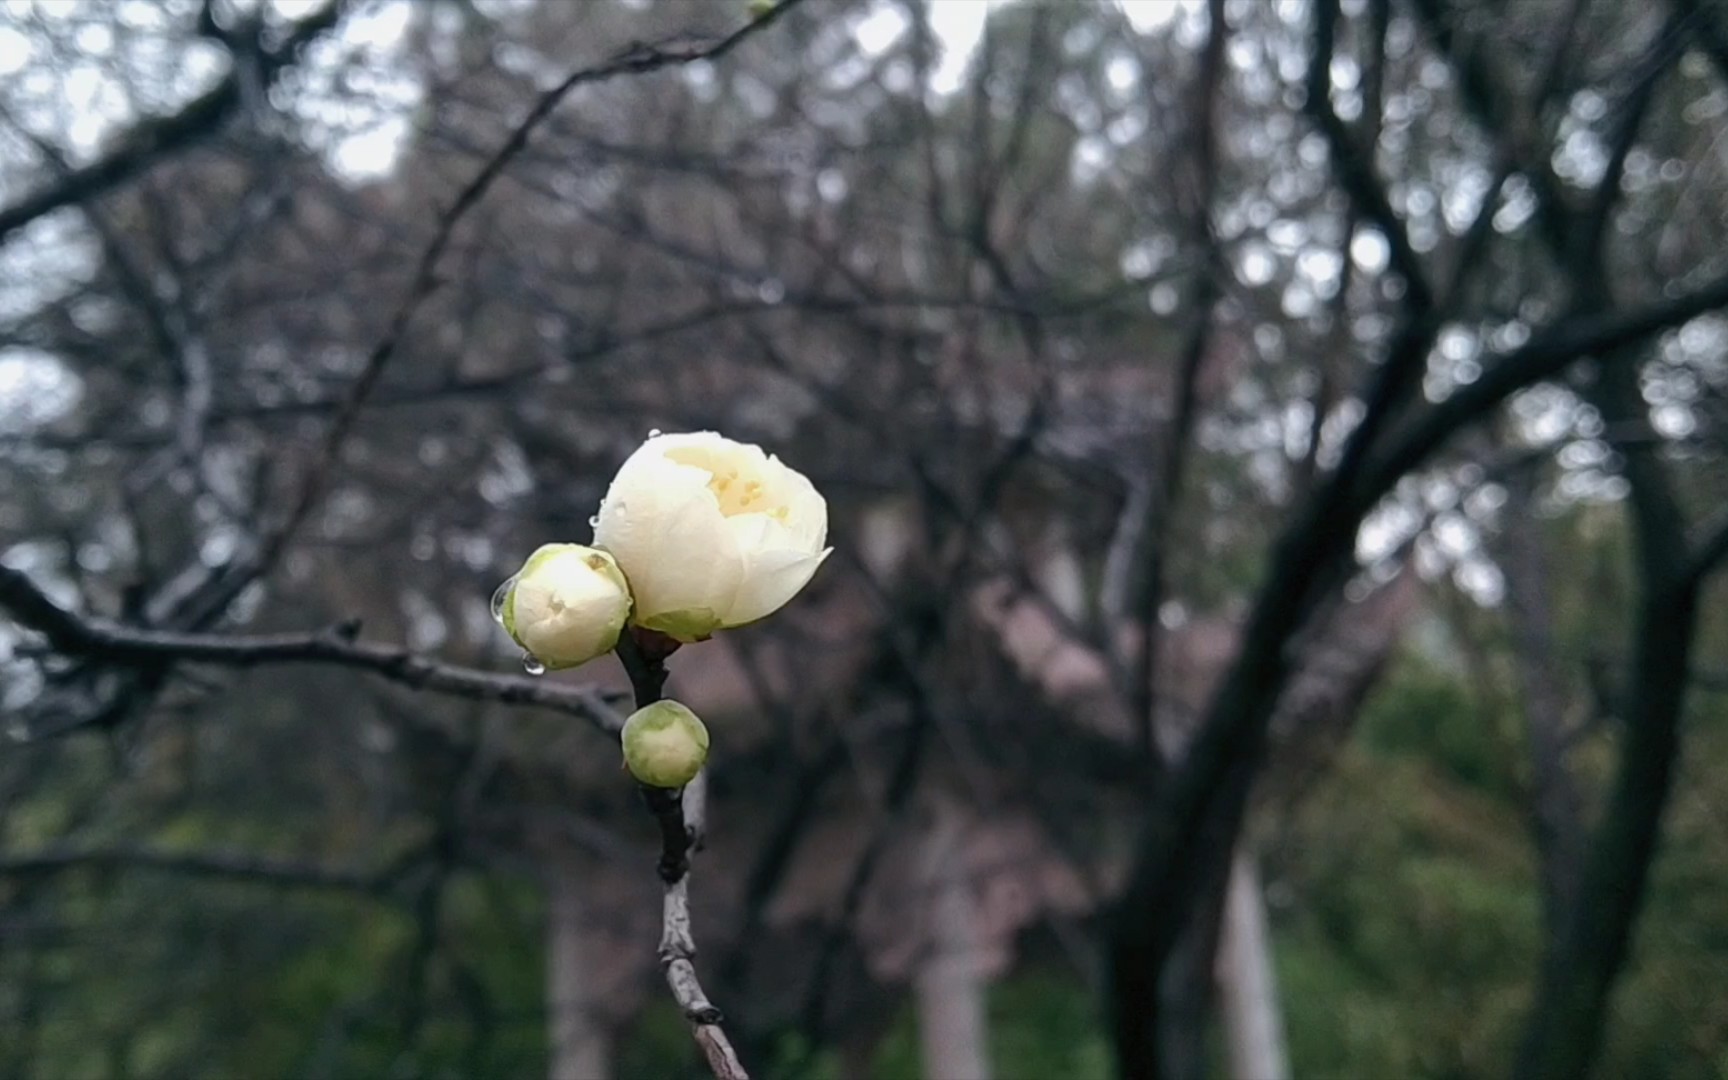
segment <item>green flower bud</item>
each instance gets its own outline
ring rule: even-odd
[[[576,544],[544,545],[532,554],[521,571],[501,587],[494,603],[494,614],[508,634],[529,654],[531,671],[537,666],[554,669],[574,667],[614,649],[630,613],[631,598],[624,575],[609,553]]]
[[[653,787],[674,789],[683,787],[693,780],[704,764],[709,746],[709,735],[701,720],[687,707],[677,701],[661,700],[638,710],[628,718],[622,730],[621,739],[626,766],[637,781]]]

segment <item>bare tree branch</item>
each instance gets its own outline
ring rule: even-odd
[[[757,18],[715,42],[699,46],[669,46],[635,45],[605,63],[575,71],[542,95],[494,153],[459,192],[450,207],[441,214],[433,234],[417,260],[408,288],[392,313],[382,336],[374,345],[322,439],[296,493],[281,517],[266,529],[252,554],[212,581],[212,589],[198,603],[204,611],[221,611],[250,581],[267,574],[325,490],[339,462],[347,440],[367,400],[400,346],[415,314],[438,287],[437,267],[461,220],[478,205],[514,158],[526,148],[532,134],[573,90],[627,75],[638,75],[720,58],[803,1],[783,0]]]
[[[1314,599],[1336,584],[1362,519],[1380,497],[1462,427],[1481,417],[1515,391],[1558,373],[1584,357],[1603,355],[1728,304],[1727,276],[1689,294],[1627,313],[1597,313],[1566,319],[1493,366],[1480,379],[1423,412],[1403,430],[1389,431],[1383,450],[1363,433],[1386,423],[1396,396],[1387,385],[1399,381],[1398,371],[1382,370],[1344,461],[1281,537],[1237,658],[1223,680],[1189,756],[1147,826],[1122,905],[1123,919],[1113,950],[1117,997],[1145,999],[1147,972],[1159,971],[1186,922],[1193,902],[1231,849],[1266,742],[1267,723],[1289,670],[1287,644],[1311,614]],[[1125,1065],[1156,1061],[1151,1053],[1123,1058]],[[1424,358],[1426,347],[1406,353],[1399,361]],[[1155,1066],[1139,1067],[1130,1076],[1153,1076]],[[1436,325],[1433,313],[1413,321]]]
[[[398,646],[357,642],[358,625],[348,623],[317,633],[253,635],[172,632],[133,628],[103,620],[83,617],[58,606],[20,571],[0,565],[0,607],[8,609],[20,624],[43,634],[57,651],[101,663],[146,666],[177,662],[201,662],[236,667],[286,663],[324,663],[365,671],[407,686],[474,700],[542,707],[589,721],[602,731],[615,734],[622,723],[596,690],[549,680],[489,672],[437,662]]]
[[[1208,0],[1208,34],[1191,94],[1194,187],[1186,215],[1193,220],[1194,240],[1201,247],[1203,260],[1194,296],[1193,320],[1177,367],[1172,416],[1160,434],[1150,484],[1140,582],[1131,606],[1141,635],[1128,664],[1130,714],[1147,774],[1156,778],[1165,770],[1164,750],[1158,745],[1157,675],[1164,630],[1161,611],[1167,595],[1171,549],[1200,407],[1199,380],[1214,341],[1219,302],[1230,270],[1213,226],[1214,209],[1219,197],[1218,146],[1223,115],[1223,76],[1229,27],[1224,0]],[[1176,1078],[1202,1075],[1206,1054],[1204,1018],[1211,1004],[1214,965],[1223,896],[1220,888],[1217,907],[1205,900],[1205,917],[1194,920],[1153,992],[1159,1000],[1117,1002],[1117,1045],[1143,1051],[1149,1038],[1165,1072]]]
[[[345,0],[331,0],[310,15],[296,22],[280,46],[270,50],[255,40],[245,47],[257,53],[256,75],[250,74],[237,55],[225,76],[214,87],[171,116],[146,118],[129,129],[112,149],[90,164],[65,172],[56,182],[0,210],[0,244],[20,228],[55,210],[95,199],[148,170],[165,156],[211,138],[246,102],[249,91],[243,84],[247,78],[260,77],[266,84],[295,61],[306,46],[336,26],[347,5]]]
[[[1218,186],[1218,127],[1221,122],[1221,81],[1229,29],[1222,0],[1208,0],[1209,31],[1192,93],[1194,191],[1186,213],[1194,223],[1194,240],[1203,252],[1193,301],[1194,319],[1177,368],[1173,412],[1159,439],[1146,503],[1140,586],[1131,600],[1131,613],[1140,621],[1140,642],[1128,663],[1130,707],[1147,767],[1154,772],[1163,767],[1156,739],[1156,676],[1162,627],[1160,611],[1166,595],[1169,558],[1176,509],[1183,493],[1194,427],[1200,410],[1199,378],[1212,344],[1223,278],[1229,273],[1212,221]]]
[[[1561,1078],[1588,1073],[1600,1043],[1611,988],[1623,965],[1660,835],[1661,816],[1672,784],[1690,653],[1695,639],[1700,578],[1686,573],[1694,563],[1686,541],[1686,521],[1673,485],[1653,446],[1639,443],[1622,451],[1631,491],[1628,506],[1636,535],[1642,595],[1630,632],[1633,663],[1622,706],[1628,730],[1608,808],[1593,836],[1574,900],[1555,922],[1519,1060],[1519,1075]],[[1495,88],[1504,85],[1486,47],[1460,51],[1440,0],[1418,0],[1418,9],[1437,41],[1458,67],[1467,105],[1509,158],[1530,177],[1539,195],[1539,228],[1571,291],[1569,310],[1585,320],[1619,318],[1603,252],[1607,224],[1620,195],[1621,173],[1661,76],[1677,59],[1700,12],[1683,5],[1663,25],[1638,65],[1620,107],[1604,175],[1581,208],[1565,198],[1546,155],[1535,150],[1531,131],[1506,127]],[[1637,382],[1641,335],[1597,345],[1598,373],[1586,392],[1608,423],[1642,422],[1648,412]],[[1721,282],[1692,296],[1725,299]],[[1520,378],[1517,367],[1502,363],[1493,375]],[[1460,393],[1424,418],[1429,421],[1458,399]]]
[[[691,928],[688,891],[691,855],[706,830],[705,782],[700,776],[684,789],[671,790],[640,784],[641,795],[660,827],[662,842],[658,871],[664,885],[661,938],[658,955],[670,990],[692,1028],[692,1034],[717,1080],[748,1080],[748,1076],[722,1026],[723,1017],[702,988],[693,963],[697,951]],[[664,660],[678,644],[653,633],[627,630],[617,650],[634,687],[638,709],[661,699],[667,674]]]
[[[1362,473],[1352,500],[1357,506],[1369,506],[1390,490],[1398,478],[1415,468],[1457,432],[1521,389],[1558,375],[1583,357],[1608,354],[1728,305],[1728,278],[1727,274],[1691,292],[1636,309],[1585,314],[1561,321],[1490,366],[1478,381],[1456,389],[1452,395],[1409,420],[1404,427],[1392,431]]]
[[[1304,109],[1327,140],[1334,170],[1357,212],[1380,232],[1388,244],[1391,267],[1406,280],[1409,308],[1426,311],[1434,306],[1435,296],[1426,271],[1411,242],[1403,223],[1393,209],[1384,184],[1375,173],[1372,147],[1362,147],[1331,105],[1331,71],[1339,12],[1338,0],[1318,0],[1315,9],[1315,39],[1307,71]]]

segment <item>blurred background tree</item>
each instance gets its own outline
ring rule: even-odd
[[[790,609],[672,657],[672,689],[710,722],[709,837],[690,886],[701,973],[751,1074],[769,1077],[1728,1075],[1728,808],[1711,776],[1728,765],[1728,629],[1717,566],[1728,553],[1728,142],[1728,6],[1598,0],[819,0],[759,6],[667,0],[10,1],[0,7],[0,1076],[677,1076],[707,1071],[658,975],[654,824],[619,770],[614,722],[628,683],[612,661],[535,680],[488,612],[490,593],[541,542],[582,540],[615,466],[652,430],[718,430],[778,452],[828,496],[834,557]]]

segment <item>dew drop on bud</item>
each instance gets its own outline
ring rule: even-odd
[[[516,580],[514,575],[500,585],[494,593],[490,602],[491,615],[495,622],[503,624],[503,610],[510,591]]]
[[[532,654],[524,653],[522,659],[523,668],[529,675],[538,676],[544,674],[546,670],[545,664]]]

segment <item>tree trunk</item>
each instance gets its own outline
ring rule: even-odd
[[[1204,1080],[1208,1074],[1209,1022],[1212,1015],[1217,982],[1216,964],[1224,915],[1226,876],[1221,872],[1202,886],[1193,917],[1185,927],[1159,977],[1157,990],[1159,1005],[1156,1014],[1159,1074],[1165,1080]]]
[[[607,1080],[611,1074],[610,1034],[596,1011],[598,1004],[590,976],[589,935],[583,894],[584,882],[580,866],[568,855],[553,854],[547,862],[548,906],[547,1008],[550,1045],[548,1080]]]
[[[923,1074],[931,1080],[989,1080],[984,977],[973,900],[962,857],[961,828],[952,810],[941,809],[927,851],[925,886],[921,899],[928,904],[925,948],[914,980]]]
[[[1290,1076],[1263,896],[1255,855],[1239,845],[1231,867],[1219,957],[1220,1010],[1224,1028],[1229,1071],[1234,1080],[1286,1080]]]

